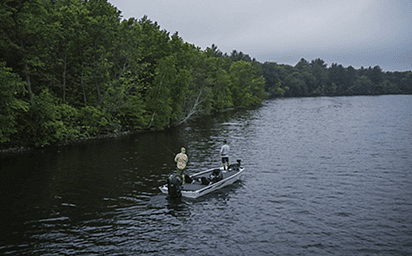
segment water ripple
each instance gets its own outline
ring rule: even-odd
[[[43,152],[36,156],[38,168],[17,176],[18,170],[10,167],[2,184],[10,189],[4,195],[3,212],[6,217],[0,224],[5,233],[0,236],[0,254],[23,255],[216,255],[412,255],[412,168],[411,96],[384,96],[378,97],[295,98],[266,101],[262,108],[232,111],[190,122],[181,127],[162,133],[137,134],[123,139],[92,142],[86,145],[61,150],[60,154]],[[187,172],[192,173],[211,166],[220,166],[219,150],[223,139],[227,139],[231,148],[231,160],[241,158],[246,169],[240,182],[196,200],[169,200],[158,192],[158,188],[175,168],[174,157],[169,150],[177,152],[182,145],[186,145],[189,158]],[[32,160],[32,156],[24,156],[21,161],[9,161],[15,163]]]

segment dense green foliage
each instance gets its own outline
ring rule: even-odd
[[[282,65],[267,62],[262,64],[260,68],[266,81],[265,90],[273,97],[282,96],[291,97],[314,96],[370,95],[393,94],[412,94],[412,72],[383,72],[379,66],[371,67],[367,69],[363,68],[356,70],[352,67],[345,68],[341,65],[333,64],[328,68],[323,60],[317,59],[309,62],[302,58],[301,61],[294,66]]]
[[[107,133],[123,131],[152,129],[159,130],[182,123],[192,117],[213,113],[231,107],[243,107],[259,104],[266,95],[264,91],[264,79],[256,67],[245,61],[234,62],[215,48],[204,51],[194,45],[186,43],[177,34],[171,35],[157,24],[144,17],[140,20],[133,19],[121,20],[119,11],[105,0],[4,0],[0,5],[0,73],[1,81],[0,144],[4,147],[23,144],[39,146]]]
[[[379,67],[357,70],[334,64],[328,69],[321,59],[309,63],[303,60],[294,67],[272,63],[260,63],[241,52],[234,51],[229,55],[221,53],[214,44],[203,51],[194,45],[186,43],[176,34],[171,35],[147,18],[122,20],[119,11],[105,0],[5,0],[0,3],[0,106],[0,147],[18,145],[33,145],[38,146],[71,141],[79,138],[123,131],[152,129],[159,130],[182,123],[192,117],[209,114],[233,107],[246,107],[259,104],[266,96],[301,96],[397,93],[412,93],[412,72],[383,73]]]

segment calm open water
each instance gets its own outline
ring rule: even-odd
[[[226,112],[214,117],[206,117],[165,132],[136,134],[118,138],[96,140],[76,145],[41,150],[10,157],[1,157],[0,189],[0,254],[11,255],[281,255],[412,255],[412,96],[399,96],[298,98],[267,101],[261,108]],[[190,162],[187,171],[194,172],[220,164],[218,151],[225,137],[231,147],[231,161],[241,157],[246,168],[240,182],[197,200],[170,201],[157,190],[175,166],[172,151],[177,154],[181,146],[186,146]]]

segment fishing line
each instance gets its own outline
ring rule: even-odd
[[[157,141],[169,151],[174,155],[176,154],[172,152],[174,151],[172,151],[165,145],[158,140]]]

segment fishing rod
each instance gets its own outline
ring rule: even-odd
[[[174,151],[172,151],[165,145],[158,140],[157,141],[169,151],[174,155],[176,154],[172,152]]]

